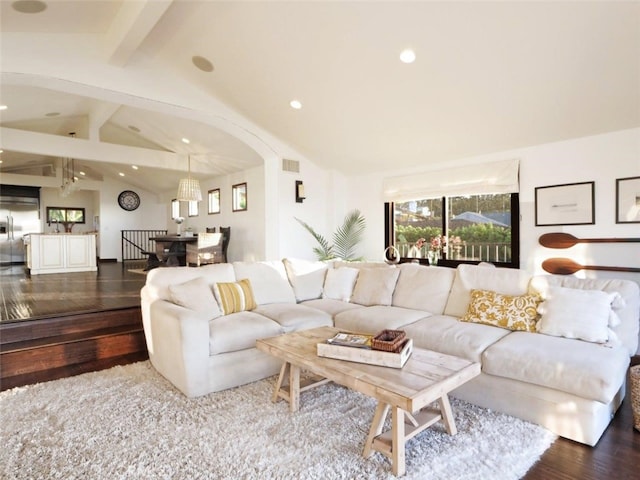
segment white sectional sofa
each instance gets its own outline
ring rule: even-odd
[[[255,340],[292,331],[330,325],[364,333],[375,333],[386,328],[405,330],[416,346],[469,359],[482,364],[482,374],[453,392],[456,397],[540,424],[563,437],[594,446],[624,398],[626,375],[631,356],[637,352],[640,309],[640,291],[635,281],[581,279],[571,276],[533,276],[522,270],[466,265],[454,269],[405,264],[393,268],[381,263],[325,263],[286,259],[281,262],[236,263],[151,270],[141,294],[143,322],[150,359],[155,368],[187,396],[192,397],[240,385],[275,374],[281,366],[277,360],[255,349]],[[248,278],[255,303],[241,295],[236,301],[238,312],[226,314],[219,309],[225,283],[240,291],[236,282]]]

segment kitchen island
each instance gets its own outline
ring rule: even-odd
[[[96,233],[75,234],[69,233],[44,233],[42,234],[31,234],[25,235],[24,240],[26,248],[26,263],[31,275],[54,273],[61,273],[97,271]]]

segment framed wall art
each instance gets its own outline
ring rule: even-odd
[[[640,223],[640,177],[629,177],[627,178],[616,179],[616,223]]]
[[[208,214],[219,214],[221,210],[220,209],[220,189],[214,189],[208,191]]]
[[[232,186],[232,211],[234,212],[247,210],[247,183],[240,183]]]
[[[594,194],[595,186],[594,182],[577,183],[547,186],[535,188],[535,226],[566,225],[580,225],[595,224],[595,199]]]

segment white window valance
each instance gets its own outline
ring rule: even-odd
[[[383,182],[383,199],[388,202],[402,202],[419,199],[469,195],[509,193],[517,193],[519,189],[518,177],[519,159],[510,159],[422,172],[410,175],[385,178]]]

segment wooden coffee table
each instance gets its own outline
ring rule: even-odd
[[[456,428],[448,396],[449,392],[480,374],[480,364],[456,357],[414,347],[413,354],[402,369],[383,367],[317,356],[317,345],[334,336],[340,330],[330,327],[323,327],[278,336],[256,341],[258,349],[283,360],[283,365],[272,396],[274,402],[281,398],[289,402],[291,412],[299,410],[301,392],[331,381],[372,397],[378,402],[363,453],[366,458],[376,450],[390,458],[394,475],[399,476],[405,474],[405,442],[436,422],[442,421],[448,433],[454,436]],[[383,433],[383,425],[390,409],[392,413],[391,430]],[[300,370],[307,371],[317,376],[301,381]]]

